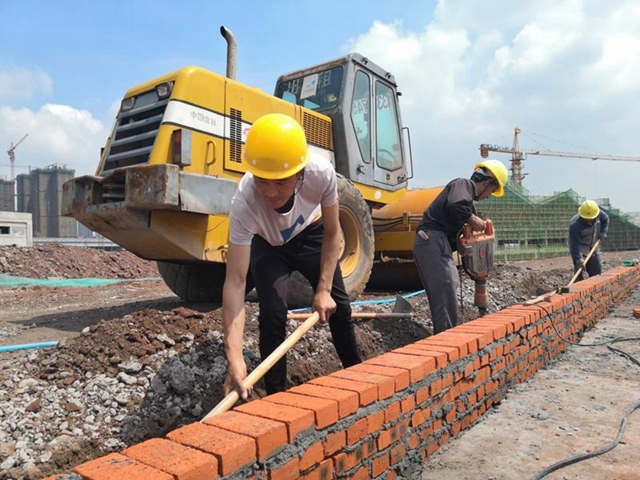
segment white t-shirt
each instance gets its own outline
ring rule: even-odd
[[[310,159],[304,170],[304,179],[302,185],[294,197],[294,204],[290,211],[282,214],[267,206],[254,186],[254,176],[248,172],[242,177],[232,201],[230,213],[230,223],[229,242],[238,245],[250,245],[254,234],[262,237],[273,246],[280,246],[289,241],[317,219],[321,213],[321,207],[328,207],[334,205],[338,199],[336,174],[331,162],[309,151]]]

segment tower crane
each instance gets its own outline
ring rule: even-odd
[[[554,157],[583,158],[594,160],[627,161],[625,162],[640,162],[640,157],[622,156],[587,153],[581,153],[536,149],[520,149],[518,136],[521,131],[517,126],[514,130],[514,138],[512,147],[503,146],[491,144],[481,144],[479,148],[482,158],[488,158],[489,152],[508,153],[512,154],[511,167],[511,177],[514,182],[521,185],[523,179],[526,174],[522,172],[522,161],[525,160],[527,155],[534,155]]]
[[[14,145],[12,141],[10,147],[7,152],[9,156],[11,172],[11,182],[15,181],[15,149],[27,138],[29,134],[27,133]]]

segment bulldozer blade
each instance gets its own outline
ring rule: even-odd
[[[411,314],[413,312],[413,308],[410,302],[400,295],[396,295],[396,300],[392,312],[395,313]]]

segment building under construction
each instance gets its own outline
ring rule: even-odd
[[[77,223],[75,219],[61,216],[62,184],[74,177],[75,171],[59,165],[55,164],[44,168],[32,170],[29,174],[21,174],[17,176],[17,211],[31,213],[33,217],[33,237],[77,237]]]
[[[0,211],[11,212],[15,212],[15,203],[14,182],[0,179]]]
[[[520,260],[568,255],[568,243],[569,221],[577,212],[579,206],[585,199],[572,190],[562,192],[549,196],[540,196],[532,195],[521,185],[510,182],[505,189],[505,195],[500,198],[493,197],[477,204],[477,208],[482,217],[492,219],[495,226],[498,239],[497,260]],[[600,199],[596,202],[609,216],[610,220],[608,236],[602,247],[604,251],[640,250],[640,227],[635,224],[632,217],[611,206],[609,199]]]

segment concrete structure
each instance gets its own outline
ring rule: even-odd
[[[172,431],[164,438],[155,438],[72,468],[82,479],[176,480],[185,479],[371,479],[418,478],[422,470],[422,461],[485,417],[515,386],[527,380],[568,348],[567,341],[577,342],[584,331],[606,315],[607,311],[636,288],[640,282],[640,264],[630,267],[618,267],[573,285],[568,294],[554,294],[549,301],[530,306],[516,305],[463,324],[441,333],[293,388],[236,407],[232,410]],[[44,480],[65,480],[74,475],[56,474]]]
[[[76,237],[78,232],[76,219],[61,216],[60,209],[62,198],[62,184],[73,177],[75,172],[57,164],[45,168],[32,170],[29,174],[22,174],[17,176],[17,195],[18,211],[31,213],[33,217],[33,232],[35,237]]]
[[[14,182],[0,179],[0,211],[15,212],[15,199]]]
[[[15,245],[19,247],[30,247],[33,245],[32,222],[32,215],[29,213],[5,212],[0,212],[0,246],[4,246]]]

